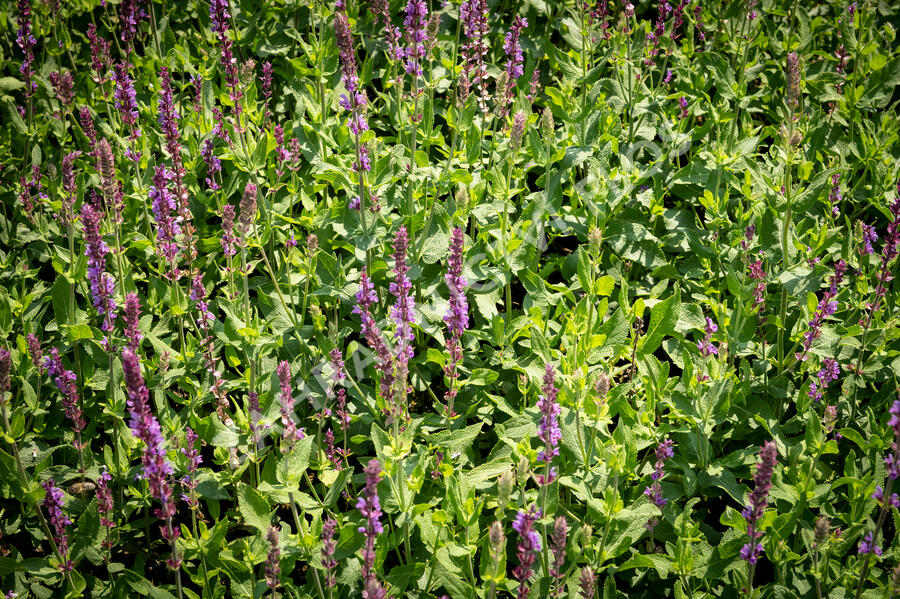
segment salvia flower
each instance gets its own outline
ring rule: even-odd
[[[397,299],[389,312],[396,326],[395,337],[397,341],[396,360],[398,373],[397,377],[401,384],[405,381],[409,360],[414,356],[414,348],[411,343],[415,339],[412,326],[415,322],[415,301],[412,295],[412,284],[408,276],[407,253],[409,241],[405,225],[401,226],[396,233],[393,246],[395,263],[394,268],[395,280],[390,284],[389,291]]]
[[[542,548],[541,536],[534,528],[534,524],[539,520],[542,514],[540,509],[532,505],[528,511],[518,511],[512,526],[518,534],[520,539],[517,545],[517,555],[519,563],[513,570],[513,577],[520,582],[517,591],[517,599],[527,599],[530,593],[528,581],[531,576],[533,567]]]
[[[340,96],[340,104],[343,109],[350,113],[348,120],[348,127],[356,140],[356,161],[353,168],[357,171],[369,171],[371,166],[367,147],[359,142],[359,136],[370,128],[366,118],[367,95],[360,88],[354,49],[353,37],[347,17],[343,12],[337,12],[334,18],[334,24],[338,47],[340,52],[341,72],[341,80],[347,93]]]
[[[298,429],[294,417],[294,408],[295,402],[292,389],[290,364],[287,360],[283,360],[277,366],[276,371],[280,385],[280,392],[279,397],[283,430],[282,438],[286,447],[286,451],[290,451],[296,442],[304,437],[305,433],[303,428]]]
[[[240,230],[242,237],[242,243],[246,243],[246,238],[256,218],[257,206],[257,186],[252,183],[247,183],[239,205],[239,212],[238,221],[241,226]]]
[[[786,62],[785,79],[786,77],[785,92],[788,106],[792,109],[796,109],[799,105],[800,89],[799,90],[800,80],[800,67],[798,55],[794,52],[790,52],[787,56]]]
[[[834,173],[831,178],[831,186],[828,199],[831,206],[831,213],[834,218],[840,215],[839,206],[842,199],[839,182],[841,177],[841,173]]]
[[[859,251],[860,255],[869,255],[874,253],[873,243],[878,240],[878,236],[874,226],[861,223],[862,232],[863,246]]]
[[[888,477],[892,480],[896,480],[900,475],[900,400],[895,400],[892,406],[889,410],[891,417],[889,421],[889,425],[892,429],[894,436],[894,440],[891,445],[891,451],[885,459],[885,464]]]
[[[87,273],[92,295],[93,306],[97,309],[98,313],[105,316],[101,329],[106,332],[113,330],[116,308],[115,295],[115,281],[111,274],[106,271],[106,255],[110,250],[100,234],[101,219],[102,215],[88,202],[83,202],[81,212],[86,249],[84,254],[88,257]]]
[[[70,71],[54,72],[49,75],[49,79],[54,89],[57,99],[65,106],[70,106],[74,99],[74,80]]]
[[[82,129],[90,144],[90,155],[96,158],[96,153],[98,145],[96,130],[94,126],[92,117],[87,106],[82,106],[79,111],[79,119]]]
[[[128,347],[135,352],[139,351],[141,341],[143,337],[139,324],[140,310],[140,302],[137,294],[133,292],[129,292],[125,298],[125,335]]]
[[[840,372],[840,366],[836,359],[830,358],[825,358],[822,368],[816,373],[816,379],[810,383],[810,388],[808,395],[816,401],[820,401],[825,391],[828,387],[830,383],[838,379]]]
[[[424,58],[426,53],[428,14],[427,4],[423,0],[408,0],[405,13],[404,26],[404,33],[407,46],[404,51],[406,73],[415,77],[422,76],[422,69],[421,62]]]
[[[157,252],[168,264],[171,272],[170,276],[174,278],[177,273],[176,263],[178,251],[177,237],[181,234],[180,217],[175,216],[176,208],[175,198],[169,189],[169,183],[173,177],[172,172],[165,167],[157,165],[154,169],[154,173],[148,196],[150,200],[157,230]]]
[[[63,572],[72,570],[73,565],[69,557],[67,526],[73,523],[63,511],[63,493],[55,484],[52,478],[41,483],[46,492],[45,498],[42,503],[48,515],[48,520],[61,562],[57,567]]]
[[[450,358],[449,362],[445,368],[445,373],[451,380],[450,387],[444,396],[452,412],[452,403],[456,393],[455,380],[458,376],[457,367],[462,359],[462,350],[461,339],[463,334],[468,328],[468,303],[465,293],[468,283],[462,274],[464,237],[461,227],[455,227],[451,235],[450,253],[445,281],[450,292],[449,307],[443,318],[449,329],[449,336],[446,341],[447,348]]]
[[[560,583],[564,573],[563,568],[566,556],[567,524],[567,520],[565,516],[559,516],[555,519],[553,530],[550,536],[551,537],[550,548],[553,555],[553,561],[550,567],[550,575],[557,580],[557,586],[555,595],[559,595],[563,589]]]
[[[874,533],[870,530],[859,543],[858,548],[858,553],[861,555],[872,553],[878,556],[882,556],[882,551],[881,547],[877,545],[874,539]]]
[[[371,312],[371,308],[378,300],[372,283],[365,268],[361,272],[360,288],[355,295],[357,303],[353,310],[354,314],[360,315],[362,323],[362,332],[370,348],[375,354],[376,358],[375,367],[381,374],[379,389],[381,397],[388,406],[393,406],[394,388],[394,357],[385,342],[382,333]]]
[[[121,41],[125,42],[128,49],[132,47],[134,38],[138,35],[140,23],[148,17],[147,11],[144,9],[142,0],[123,0],[119,5],[119,19],[120,37]]]
[[[265,570],[266,584],[273,592],[277,589],[281,570],[280,565],[279,528],[273,525],[269,527],[266,535],[266,539],[269,544],[269,550],[267,556]]]
[[[329,589],[333,588],[336,584],[336,579],[335,574],[337,566],[337,562],[334,557],[337,544],[335,538],[335,533],[337,529],[337,522],[329,516],[323,522],[323,526],[321,536],[323,542],[322,557],[321,562],[326,572],[325,579],[325,587]]]
[[[216,175],[222,171],[221,161],[214,152],[215,146],[214,138],[209,138],[205,140],[201,149],[201,156],[207,168],[207,175],[205,179],[206,184],[209,190],[214,191],[220,189],[220,184],[218,183]]]
[[[91,57],[92,77],[96,83],[104,84],[108,79],[107,74],[111,62],[110,53],[110,42],[104,38],[97,35],[96,24],[90,23],[86,34],[89,40]]]
[[[562,435],[558,420],[560,412],[560,407],[557,400],[558,390],[555,385],[555,371],[551,363],[545,366],[545,373],[543,379],[542,392],[537,403],[541,415],[538,432],[538,437],[544,444],[544,449],[538,453],[538,460],[546,464],[545,473],[536,475],[537,483],[542,486],[550,484],[556,479],[557,473],[555,468],[550,466],[553,457],[559,455],[558,443],[562,440]]]
[[[756,528],[762,518],[768,502],[768,497],[772,484],[772,478],[777,460],[777,449],[774,441],[766,441],[761,448],[756,472],[754,476],[754,488],[749,495],[749,504],[741,511],[748,524],[747,533],[750,541],[743,546],[740,552],[741,558],[751,564],[755,564],[763,550],[762,545],[759,541],[764,533]]]
[[[229,89],[229,97],[232,101],[234,116],[239,119],[242,112],[242,104],[243,92],[239,77],[237,61],[233,53],[233,42],[229,36],[230,25],[229,0],[211,0],[209,12],[212,30],[216,35],[220,46],[220,63],[224,71],[226,84]]]
[[[220,242],[224,254],[228,257],[232,257],[236,255],[237,251],[235,245],[237,241],[234,234],[235,208],[230,204],[226,204],[222,210],[222,235]]]
[[[74,161],[81,155],[81,151],[73,151],[64,156],[62,162],[62,179],[61,210],[59,214],[60,224],[67,225],[73,222],[75,217],[74,211],[74,207],[77,197],[77,186],[74,168]]]
[[[37,45],[37,41],[32,32],[31,11],[31,4],[30,0],[17,0],[17,6],[18,14],[17,19],[18,27],[16,39],[17,44],[24,54],[24,59],[18,71],[25,77],[26,85],[25,93],[27,98],[31,98],[34,92],[37,88],[37,83],[33,80],[34,74],[32,67],[34,60],[34,54],[33,49]]]
[[[895,508],[900,508],[900,497],[897,493],[893,493],[886,501],[884,495],[884,489],[879,485],[877,485],[872,495],[880,507],[884,507],[888,505]]]
[[[847,263],[842,259],[835,263],[835,272],[829,279],[829,288],[823,295],[822,299],[817,306],[811,319],[808,324],[809,328],[804,334],[802,345],[802,351],[796,353],[797,359],[802,362],[808,358],[808,352],[812,345],[813,341],[821,335],[821,328],[826,316],[832,315],[837,311],[838,302],[834,299],[837,295],[839,286],[847,269]]]
[[[718,330],[716,323],[710,318],[706,316],[705,334],[704,338],[696,343],[701,355],[705,357],[719,353],[716,348],[711,342],[712,335]]]
[[[463,65],[460,75],[459,86],[459,98],[461,102],[465,103],[471,89],[475,89],[481,110],[485,108],[487,96],[487,72],[485,60],[488,51],[487,36],[489,32],[488,21],[488,9],[486,0],[465,0],[460,4],[459,13],[466,41],[461,46]]]
[[[115,98],[115,105],[123,122],[130,129],[130,139],[133,141],[141,136],[141,131],[137,127],[139,114],[134,83],[129,74],[129,65],[123,60],[114,65],[113,79],[116,85]],[[134,150],[133,146],[126,151],[127,157],[135,162],[139,162],[140,154]]]
[[[379,498],[377,492],[377,486],[380,480],[381,464],[377,459],[371,459],[365,469],[366,479],[365,487],[357,500],[356,507],[365,520],[365,524],[357,530],[365,535],[365,541],[362,552],[363,560],[362,572],[363,580],[363,599],[381,599],[387,596],[377,579],[374,566],[375,560],[375,546],[377,535],[383,532],[383,527],[380,521],[382,513]]]
[[[33,334],[28,334],[26,337],[26,341],[30,357],[34,366],[38,370],[38,374],[43,374],[46,368],[43,362],[43,350],[39,339]]]
[[[506,68],[507,79],[506,83],[505,96],[501,104],[501,114],[505,116],[508,112],[509,108],[515,96],[515,92],[518,80],[524,72],[524,58],[522,48],[519,42],[522,30],[529,25],[527,20],[517,15],[510,30],[505,34],[504,51],[507,57]]]
[[[76,437],[74,444],[77,449],[81,449],[81,432],[86,428],[86,421],[81,410],[77,388],[77,380],[74,372],[65,368],[56,348],[51,348],[48,355],[44,359],[44,367],[48,375],[62,395],[62,402],[65,414],[72,422]]]
[[[186,473],[181,480],[181,484],[184,491],[182,495],[182,500],[186,502],[191,510],[195,510],[199,509],[199,502],[197,496],[196,489],[198,482],[196,476],[197,471],[202,461],[202,459],[196,447],[199,437],[191,427],[187,427],[185,433],[185,441],[184,446],[180,448],[179,452],[187,458],[187,464]]]
[[[180,534],[179,528],[172,523],[176,510],[170,478],[173,472],[173,467],[166,455],[165,442],[159,422],[151,409],[149,393],[140,370],[140,359],[131,349],[124,348],[121,356],[128,399],[126,403],[130,414],[129,426],[134,436],[144,443],[141,478],[147,480],[151,495],[161,503],[156,512],[157,517],[164,521],[160,528],[163,537],[172,546],[172,553],[167,562],[168,566],[173,569],[180,567],[181,560],[175,549],[175,542]]]
[[[649,496],[656,506],[661,508],[665,506],[667,501],[662,495],[662,490],[660,482],[665,475],[665,462],[674,456],[674,442],[670,439],[665,439],[655,448],[656,461],[654,467],[654,471],[651,475],[652,484],[644,489],[644,495]]]
[[[160,96],[158,108],[158,121],[166,141],[166,148],[173,161],[173,170],[179,183],[183,174],[183,168],[181,158],[181,151],[180,136],[178,128],[178,122],[180,116],[175,105],[171,73],[167,66],[161,66],[160,71]]]
[[[889,209],[892,216],[892,220],[887,229],[884,240],[884,245],[880,259],[881,263],[876,277],[878,282],[875,289],[875,300],[867,306],[866,316],[860,321],[864,328],[868,328],[872,317],[880,308],[881,300],[887,292],[887,285],[893,278],[891,264],[897,256],[900,245],[900,181],[897,185],[897,196],[891,204]]]
[[[108,530],[115,527],[114,501],[111,490],[109,485],[112,479],[106,467],[102,467],[97,484],[97,491],[98,511],[101,525]]]
[[[596,575],[593,569],[589,565],[582,568],[579,578],[579,593],[582,599],[594,599],[596,586]]]
[[[113,151],[107,139],[103,138],[98,143],[96,147],[97,170],[100,175],[100,187],[103,200],[111,218],[116,222],[121,223],[124,198],[124,192],[122,184],[117,178]]]

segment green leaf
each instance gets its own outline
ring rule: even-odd
[[[680,314],[681,305],[680,290],[676,289],[676,293],[652,307],[651,312],[650,323],[641,345],[641,352],[647,354],[657,350],[665,337],[673,334]]]
[[[270,524],[271,516],[269,509],[269,505],[265,497],[257,490],[244,483],[238,483],[237,490],[238,507],[242,517],[247,524],[265,534]]]

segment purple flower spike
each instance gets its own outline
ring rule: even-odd
[[[706,357],[710,355],[716,355],[718,352],[716,347],[711,342],[711,340],[713,333],[717,332],[718,328],[715,322],[710,318],[706,316],[705,337],[696,344],[702,356]]]
[[[519,563],[513,570],[513,576],[519,583],[517,594],[517,599],[528,599],[530,592],[528,581],[531,576],[533,567],[542,548],[541,536],[534,528],[534,524],[539,520],[542,514],[541,510],[532,505],[528,511],[519,511],[511,527],[519,534],[520,539],[517,545],[517,555]]]
[[[541,414],[538,433],[538,437],[544,444],[544,449],[538,453],[538,460],[546,464],[545,473],[536,475],[536,480],[540,486],[551,484],[557,478],[557,472],[555,467],[550,466],[553,457],[559,455],[558,445],[562,438],[558,417],[560,413],[560,407],[557,400],[558,390],[555,385],[555,372],[552,364],[546,364],[543,380],[542,393],[537,403],[538,408]]]
[[[44,358],[44,367],[57,388],[62,394],[62,403],[66,417],[72,422],[73,429],[76,434],[74,445],[78,450],[83,447],[81,440],[81,433],[86,427],[86,421],[81,410],[77,388],[77,379],[74,372],[65,368],[56,348],[50,348],[49,355]]]
[[[93,305],[97,310],[98,314],[105,315],[101,329],[106,332],[112,331],[115,319],[116,303],[114,298],[115,290],[115,282],[113,276],[106,271],[106,254],[111,251],[102,238],[100,231],[102,214],[93,207],[90,202],[83,202],[81,212],[86,250],[84,254],[88,257],[87,268],[87,274],[90,285]]]
[[[166,276],[173,280],[178,277],[178,269],[176,260],[178,253],[177,237],[181,234],[181,218],[175,215],[175,198],[169,190],[169,183],[174,175],[165,166],[156,166],[153,170],[153,181],[148,195],[153,211],[153,219],[156,223],[156,250],[159,254],[169,265],[169,272]]]
[[[377,459],[371,459],[365,469],[366,477],[366,482],[364,490],[357,500],[356,508],[365,519],[365,525],[359,527],[358,531],[365,535],[365,543],[362,550],[363,564],[362,569],[363,581],[363,599],[386,599],[387,595],[377,578],[374,566],[375,560],[375,546],[377,535],[383,532],[383,527],[379,520],[382,514],[379,498],[377,492],[377,486],[380,480],[381,465]]]
[[[377,301],[374,287],[364,267],[361,275],[359,291],[355,295],[357,303],[353,310],[354,314],[360,315],[362,322],[362,332],[370,348],[376,355],[375,367],[381,374],[379,387],[380,395],[387,405],[393,407],[394,389],[394,359],[384,340],[381,330],[376,323],[370,309]]]
[[[652,499],[655,505],[660,508],[664,507],[668,502],[662,495],[662,491],[660,482],[665,475],[665,462],[674,456],[674,442],[670,439],[666,439],[657,446],[655,451],[656,457],[656,461],[653,474],[651,474],[652,484],[644,489],[644,494]]]
[[[63,492],[54,484],[53,478],[41,483],[47,494],[42,503],[48,515],[48,521],[53,533],[53,538],[60,557],[62,561],[57,567],[63,572],[72,570],[73,564],[69,558],[68,537],[66,526],[73,524],[63,511]]]
[[[139,351],[141,341],[143,337],[139,324],[140,310],[140,302],[136,293],[131,292],[126,294],[125,303],[125,336],[127,340],[128,347],[135,352]]]
[[[748,523],[747,533],[750,541],[742,547],[740,554],[742,558],[750,564],[755,564],[763,551],[763,547],[759,541],[763,535],[762,531],[757,529],[757,525],[762,518],[768,501],[768,497],[772,484],[772,478],[777,460],[777,449],[774,441],[766,441],[761,448],[756,472],[754,476],[754,490],[749,493],[750,502],[741,513]]]
[[[404,29],[407,46],[404,52],[405,60],[405,66],[407,74],[417,77],[422,75],[421,61],[424,59],[426,52],[428,13],[427,4],[422,0],[408,0],[406,8],[404,23]]]
[[[334,588],[336,584],[335,572],[337,567],[337,562],[334,557],[337,544],[335,537],[335,533],[337,529],[337,522],[329,516],[323,521],[322,536],[323,545],[321,562],[326,571],[325,582],[325,587],[329,589]]]
[[[396,357],[399,372],[398,377],[399,381],[404,381],[408,362],[414,356],[414,347],[410,344],[414,339],[412,326],[415,322],[415,301],[411,294],[412,284],[408,276],[409,267],[406,262],[409,240],[405,226],[401,226],[397,232],[394,239],[395,281],[391,283],[389,289],[391,294],[395,296],[396,301],[391,310],[391,316],[397,327],[395,337],[398,342]]]
[[[148,481],[152,495],[160,502],[161,506],[156,512],[159,518],[169,521],[175,514],[175,504],[172,497],[172,489],[169,478],[173,472],[172,463],[166,458],[165,443],[159,422],[151,409],[149,394],[142,375],[139,358],[131,349],[125,348],[122,352],[122,363],[126,388],[128,397],[127,404],[130,415],[129,425],[134,436],[145,444],[142,456],[142,478]],[[164,530],[164,536],[171,534],[177,539],[179,529]]]
[[[295,402],[292,389],[290,364],[287,360],[283,360],[277,366],[276,371],[280,385],[279,401],[280,401],[283,430],[282,438],[285,445],[284,451],[288,452],[292,450],[295,443],[299,440],[304,438],[305,432],[303,428],[297,428],[294,418],[294,408]]]
[[[97,490],[98,510],[101,526],[110,529],[115,527],[114,501],[109,484],[112,479],[105,465],[101,470],[97,485]]]
[[[278,586],[281,571],[280,564],[279,528],[275,526],[270,526],[266,535],[266,539],[270,546],[266,561],[265,574],[267,586],[274,591]]]
[[[459,93],[460,101],[464,103],[471,89],[475,89],[480,108],[484,110],[486,105],[487,97],[487,73],[485,58],[488,52],[487,37],[489,32],[488,21],[488,9],[486,0],[464,0],[460,6],[459,13],[466,39],[461,48],[463,64],[459,82]]]

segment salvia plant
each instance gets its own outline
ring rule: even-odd
[[[900,286],[900,52],[895,35],[900,11],[892,2],[512,0],[12,0],[0,4],[0,448],[0,590],[5,598],[448,598],[900,598]]]

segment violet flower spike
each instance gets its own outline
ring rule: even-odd
[[[335,574],[337,566],[337,562],[334,558],[337,543],[335,539],[335,533],[337,529],[337,522],[329,516],[323,522],[323,526],[321,536],[323,542],[322,557],[321,562],[326,571],[325,580],[325,588],[330,589],[334,588],[336,584],[336,579]]]
[[[157,253],[168,263],[170,271],[166,276],[172,280],[178,277],[177,259],[178,247],[176,240],[181,233],[181,218],[174,215],[177,208],[174,196],[169,189],[169,183],[174,177],[173,173],[163,166],[155,166],[148,197],[151,202],[155,223],[157,227]]]
[[[652,484],[644,489],[644,494],[650,498],[658,508],[662,508],[667,504],[667,500],[662,496],[662,491],[660,482],[665,475],[665,462],[674,456],[674,442],[670,439],[666,439],[659,444],[655,450],[656,460],[654,467],[654,471],[651,475]]]
[[[29,354],[33,364],[39,375],[41,375],[45,372],[46,368],[43,362],[43,351],[39,339],[33,334],[29,334],[25,336]]]
[[[715,322],[710,318],[706,316],[705,335],[703,339],[696,344],[702,356],[707,357],[711,355],[716,355],[718,352],[716,347],[711,342],[711,340],[713,333],[717,332],[718,328]]]
[[[460,76],[459,85],[459,99],[464,104],[472,87],[476,92],[479,105],[483,111],[486,107],[487,95],[487,84],[488,76],[485,61],[488,52],[487,37],[489,32],[488,21],[488,9],[486,0],[464,0],[459,8],[459,14],[466,40],[461,47],[463,66]]]
[[[176,550],[175,542],[180,535],[180,529],[172,523],[176,510],[170,478],[173,472],[173,467],[166,455],[164,439],[159,422],[151,410],[149,393],[140,370],[140,359],[131,349],[124,348],[121,356],[128,399],[126,403],[130,414],[129,426],[134,436],[143,442],[144,448],[142,455],[142,478],[148,481],[151,495],[161,503],[155,514],[164,522],[161,528],[163,538],[170,543],[173,552],[166,564],[173,570],[180,568],[181,560]]]
[[[376,323],[371,313],[371,306],[378,302],[374,287],[368,276],[365,267],[361,273],[360,288],[355,296],[357,303],[352,312],[361,316],[362,332],[370,349],[375,353],[376,358],[375,367],[381,374],[379,386],[380,394],[385,403],[393,409],[394,391],[394,358],[383,338],[381,330]]]
[[[513,577],[520,582],[517,591],[517,599],[528,599],[530,592],[528,581],[532,574],[532,569],[542,548],[541,536],[534,528],[534,524],[539,520],[542,514],[541,510],[533,504],[528,511],[518,511],[511,527],[519,534],[520,539],[517,545],[517,556],[520,564],[513,568]]]
[[[115,281],[112,275],[106,271],[106,255],[111,251],[103,240],[100,232],[102,215],[91,206],[90,202],[83,202],[81,211],[87,258],[87,274],[90,285],[93,306],[97,309],[98,314],[104,315],[104,320],[100,329],[107,333],[113,330],[117,305],[114,298],[115,290]]]
[[[402,383],[405,379],[405,369],[408,362],[414,356],[414,349],[410,343],[415,339],[412,326],[415,322],[415,301],[412,295],[412,284],[408,276],[409,267],[406,262],[409,242],[405,225],[401,226],[395,236],[393,247],[395,264],[394,269],[395,279],[390,285],[389,289],[391,294],[395,296],[396,302],[390,311],[391,316],[397,327],[395,337],[398,342],[396,357],[401,374],[397,376]]]
[[[266,539],[270,546],[267,556],[265,570],[266,585],[275,592],[278,586],[281,571],[280,564],[279,528],[275,526],[270,526],[266,535]]]
[[[196,473],[202,461],[202,459],[196,447],[199,437],[191,427],[187,427],[185,433],[185,442],[183,447],[178,451],[188,459],[186,475],[181,478],[181,485],[185,492],[182,496],[182,500],[186,502],[191,510],[195,510],[199,509],[199,503],[196,492],[198,482],[196,478]]]
[[[34,58],[33,48],[37,45],[37,41],[32,32],[31,11],[31,0],[17,0],[16,8],[18,12],[17,19],[18,28],[16,38],[16,43],[23,52],[24,58],[19,70],[26,82],[25,94],[28,99],[32,97],[37,88],[37,84],[34,80],[35,73],[32,69]]]
[[[749,542],[743,546],[740,552],[741,558],[752,565],[756,564],[759,556],[763,551],[762,545],[759,541],[763,535],[762,531],[757,529],[757,525],[762,518],[768,502],[768,497],[772,484],[772,478],[777,460],[777,449],[774,441],[766,441],[761,448],[756,472],[754,476],[754,490],[749,493],[749,503],[742,512],[748,526],[747,531]]]
[[[126,296],[125,301],[125,335],[128,347],[134,352],[138,352],[140,348],[140,344],[143,337],[139,324],[140,310],[140,302],[137,294],[133,292],[129,292]]]
[[[115,527],[114,501],[109,485],[112,479],[105,465],[101,470],[97,483],[97,492],[98,510],[101,526],[109,530]]]
[[[365,487],[357,500],[356,508],[365,519],[365,524],[357,530],[365,535],[365,543],[362,550],[363,563],[362,567],[363,585],[362,595],[364,599],[386,599],[387,595],[377,578],[374,566],[375,560],[375,546],[377,535],[383,532],[383,527],[380,521],[382,513],[379,498],[377,492],[377,486],[380,480],[381,464],[377,459],[371,459],[365,469],[366,477]]]
[[[302,428],[297,428],[294,418],[294,408],[295,402],[292,389],[290,364],[287,360],[283,360],[277,366],[276,371],[280,385],[280,389],[279,398],[283,429],[282,437],[284,445],[283,452],[290,452],[297,441],[304,438],[306,431]]]
[[[63,493],[55,484],[53,478],[41,483],[46,492],[42,504],[48,515],[48,520],[59,557],[62,561],[57,566],[60,571],[65,572],[73,570],[73,564],[69,558],[68,535],[66,527],[73,523],[63,511]]]
[[[537,402],[537,406],[541,414],[537,437],[544,443],[544,449],[538,453],[537,459],[546,464],[544,473],[535,475],[538,485],[543,486],[551,484],[557,477],[557,469],[551,466],[552,458],[559,455],[558,445],[562,439],[562,435],[558,420],[560,412],[560,407],[557,400],[558,390],[555,385],[555,372],[552,364],[546,364],[543,380],[542,393]]]
[[[422,0],[408,0],[405,13],[404,29],[407,46],[404,51],[406,73],[415,77],[420,77],[422,73],[421,61],[425,58],[427,37],[428,11],[426,3]]]
[[[450,296],[448,309],[443,318],[448,327],[449,336],[446,340],[446,346],[450,358],[448,363],[444,368],[445,375],[451,380],[444,397],[447,404],[449,416],[453,417],[453,403],[457,394],[456,381],[459,375],[457,368],[462,361],[463,353],[461,341],[463,333],[468,329],[468,304],[465,292],[469,282],[462,275],[464,236],[461,227],[455,227],[451,235],[450,253],[445,281],[450,292]]]

